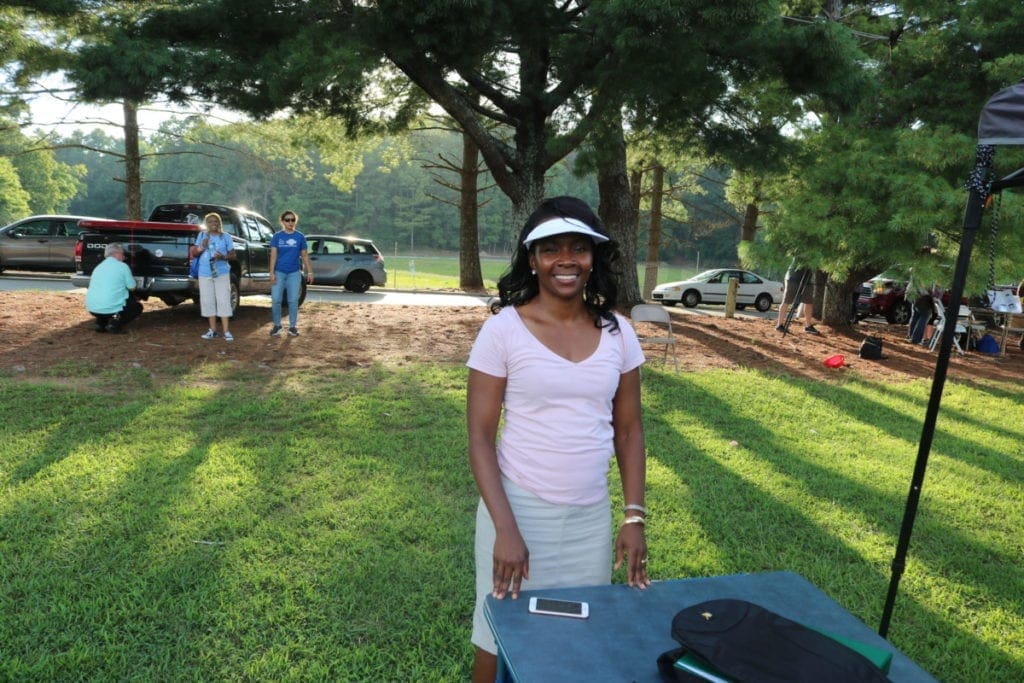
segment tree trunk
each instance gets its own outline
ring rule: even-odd
[[[460,183],[460,288],[466,291],[480,291],[484,290],[479,251],[478,212],[478,178],[479,148],[467,134],[462,133],[463,153]]]
[[[545,198],[545,176],[547,169],[545,150],[547,141],[547,135],[541,122],[540,130],[532,132],[521,130],[516,133],[516,145],[517,157],[520,161],[520,166],[509,178],[512,188],[510,192],[506,187],[502,187],[512,202],[513,214],[513,249],[517,246],[515,242],[521,229],[529,216]]]
[[[125,203],[126,218],[130,220],[142,220],[141,181],[141,162],[139,144],[138,108],[137,103],[125,100],[123,104],[124,125]]]
[[[625,141],[623,136],[621,116],[612,116],[598,128],[595,144],[602,153],[598,155],[598,178],[599,199],[598,213],[610,235],[619,245],[620,251],[618,304],[625,308],[642,302],[636,270],[636,235],[637,213],[634,207],[627,174]]]
[[[812,271],[813,291],[812,301],[814,308],[814,318],[818,320],[823,320],[823,314],[825,306],[826,290],[829,285],[830,280],[827,274],[823,271],[817,269]]]
[[[642,187],[644,171],[641,167],[641,163],[630,172],[630,180],[631,198],[635,214],[639,217],[642,192]],[[639,233],[639,224],[633,227],[635,232]]]
[[[759,216],[759,208],[757,204],[752,201],[746,205],[743,222],[741,226],[741,232],[740,241],[744,241],[753,242],[757,228],[757,223]]]
[[[652,177],[652,187],[651,208],[646,261],[643,288],[643,299],[648,300],[657,283],[662,221],[662,205],[664,190],[664,168],[661,164],[656,162],[653,168]]]
[[[839,282],[829,279],[825,289],[825,299],[822,311],[822,319],[824,323],[837,328],[849,328],[855,319],[854,312],[855,298],[858,294],[861,284],[875,272],[874,270],[860,270],[851,274],[845,281]]]

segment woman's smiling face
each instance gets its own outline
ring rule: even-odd
[[[530,256],[530,266],[536,273],[540,290],[561,297],[578,297],[582,295],[593,266],[593,243],[590,237],[575,233],[565,233],[541,240],[532,245]]]

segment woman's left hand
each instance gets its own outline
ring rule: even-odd
[[[627,582],[629,586],[634,586],[641,589],[648,587],[650,583],[647,573],[647,546],[645,538],[643,524],[626,524],[620,527],[615,546],[615,561],[614,568],[619,569],[625,560],[627,564]]]

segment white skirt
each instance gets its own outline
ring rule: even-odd
[[[503,477],[502,482],[518,526],[529,551],[529,579],[522,582],[521,590],[610,584],[611,580],[612,560],[611,512],[609,499],[587,506],[558,505],[547,502]],[[473,620],[472,644],[490,653],[496,653],[497,648],[492,632],[483,614],[483,602],[493,589],[492,567],[495,536],[494,525],[482,500],[478,504],[475,539],[476,583],[476,603]]]

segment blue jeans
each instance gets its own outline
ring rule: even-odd
[[[289,320],[289,327],[293,328],[297,326],[298,303],[301,287],[301,271],[286,273],[275,271],[276,280],[271,289],[272,317],[274,327],[281,327],[281,313],[282,295],[287,291],[287,297]]]
[[[909,326],[909,340],[913,343],[917,344],[923,341],[925,329],[931,317],[933,311],[931,307],[925,308],[914,304],[912,307],[912,314]]]

